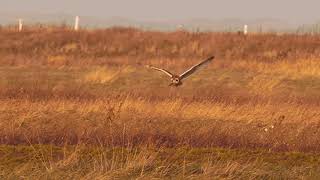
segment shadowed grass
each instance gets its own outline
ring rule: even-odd
[[[320,157],[316,154],[286,153],[274,153],[258,150],[253,151],[241,150],[215,149],[194,149],[184,148],[172,149],[162,148],[158,149],[150,148],[133,148],[128,149],[118,148],[108,149],[99,147],[79,146],[69,146],[61,147],[37,145],[16,147],[12,146],[0,146],[0,166],[1,172],[0,177],[7,179],[27,178],[38,179],[48,178],[53,179],[60,178],[79,178],[90,179],[94,178],[103,179],[110,179],[119,178],[123,179],[134,178],[144,179],[157,178],[193,179],[195,178],[208,179],[213,177],[231,179],[235,178],[239,179],[276,178],[313,178],[320,177],[319,170]]]

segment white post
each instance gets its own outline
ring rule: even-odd
[[[179,24],[177,28],[178,28],[178,31],[183,31],[184,29],[184,25],[183,24]]]
[[[19,25],[18,23],[18,28],[19,32],[21,32],[23,27],[23,21],[24,20],[20,19],[18,21]]]
[[[244,35],[247,35],[248,31],[248,25],[244,25],[244,30],[243,31]]]
[[[75,21],[75,23],[74,30],[77,31],[79,30],[79,19],[80,21],[79,16],[76,16]]]

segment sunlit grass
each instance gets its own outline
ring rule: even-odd
[[[106,179],[119,178],[136,178],[147,179],[154,178],[207,179],[213,177],[230,179],[239,178],[247,179],[276,178],[319,178],[318,158],[320,135],[319,127],[320,107],[320,75],[319,36],[307,36],[265,34],[245,36],[229,33],[148,32],[128,28],[114,28],[103,30],[82,30],[76,33],[63,28],[49,27],[42,29],[27,27],[25,31],[18,34],[8,28],[1,28],[0,33],[0,104],[0,151],[0,178],[8,179],[27,178],[31,179],[62,178]],[[183,81],[183,85],[177,88],[168,86],[169,80],[166,75],[144,67],[148,65],[157,66],[178,74],[210,55],[215,55],[216,59],[210,64]]]

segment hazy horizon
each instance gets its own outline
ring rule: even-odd
[[[142,21],[169,21],[195,19],[226,19],[230,18],[247,19],[258,19],[265,18],[282,20],[293,23],[311,23],[320,20],[320,12],[318,9],[320,3],[315,0],[304,1],[296,0],[284,0],[280,1],[272,0],[267,1],[247,0],[238,1],[224,0],[204,0],[200,1],[182,0],[164,0],[160,1],[140,0],[133,1],[115,0],[93,0],[89,1],[81,0],[57,0],[53,1],[39,0],[30,0],[23,2],[16,0],[3,0],[0,4],[0,12],[12,14],[16,13],[51,14],[62,14],[86,16],[101,18],[119,17]]]
[[[248,24],[251,31],[263,31],[268,32],[272,31],[287,32],[291,32],[301,28],[305,31],[312,31],[313,27],[320,31],[317,25],[320,21],[320,11],[316,10],[320,3],[314,0],[310,0],[308,3],[296,0],[283,0],[280,2],[273,0],[258,2],[254,0],[246,0],[233,2],[230,0],[204,0],[200,1],[182,0],[164,0],[160,1],[142,0],[130,1],[116,0],[93,0],[89,1],[81,0],[70,0],[66,1],[60,0],[50,1],[42,0],[30,0],[22,2],[17,0],[3,0],[0,3],[0,25],[13,24],[17,23],[17,18],[22,18],[26,24],[32,23],[59,24],[63,23],[72,24],[76,15],[81,16],[81,26],[86,27],[101,28],[113,26],[130,26],[149,29],[162,30],[175,30],[182,23],[187,30],[218,31],[237,31],[241,29],[244,24]]]

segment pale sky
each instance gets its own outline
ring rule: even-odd
[[[196,18],[221,19],[228,18],[253,19],[264,18],[273,18],[285,20],[293,22],[305,23],[314,22],[320,20],[320,0],[49,0],[0,0],[0,13],[14,13],[18,12],[27,13],[56,14],[61,14],[80,15],[98,17],[102,18],[119,17],[129,18],[137,20],[147,20],[149,21],[166,20],[189,19]]]

